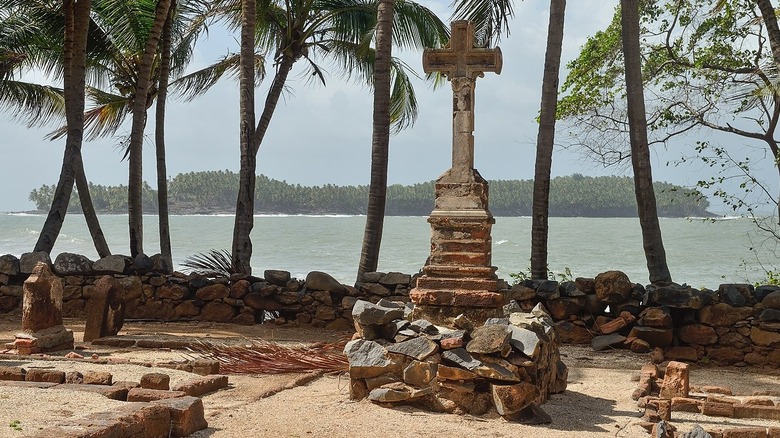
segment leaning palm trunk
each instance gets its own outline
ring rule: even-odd
[[[169,268],[173,269],[169,219],[165,135],[165,117],[171,58],[171,41],[172,27],[176,6],[176,1],[172,0],[166,21],[163,29],[161,49],[158,90],[156,109],[156,130],[155,135],[158,196],[158,212],[160,247],[161,254],[166,261]]]
[[[147,98],[148,91],[151,81],[153,63],[164,24],[171,4],[171,0],[158,0],[155,12],[155,18],[146,42],[145,50],[142,58],[133,99],[132,122],[129,149],[128,215],[130,246],[130,252],[133,257],[143,253],[143,224],[142,189],[143,185],[142,164],[142,151],[143,135],[146,122]]]
[[[62,167],[51,207],[33,251],[51,252],[62,227],[72,192],[75,172],[81,161],[81,148],[83,140],[86,56],[86,43],[89,24],[90,0],[64,0],[63,9],[65,16],[64,51],[63,58],[63,77],[67,127],[67,135]]]
[[[630,0],[621,0],[622,35],[625,65],[629,129],[636,196],[644,249],[651,284],[671,282],[671,276],[667,264],[657,212],[656,201],[654,193],[647,135],[647,125],[644,100],[639,39],[639,25],[638,2]]]
[[[548,233],[550,179],[554,142],[560,63],[564,30],[565,0],[552,0],[550,4],[550,19],[548,27],[548,39],[544,67],[539,129],[537,143],[533,196],[531,255],[531,274],[533,279],[546,279],[548,270]]]
[[[359,266],[356,280],[360,282],[364,273],[377,271],[384,222],[386,199],[390,128],[390,102],[391,76],[390,72],[392,51],[392,28],[394,12],[394,0],[380,0],[377,7],[376,54],[374,68],[373,134],[372,135],[371,174],[366,222]]]
[[[89,186],[83,167],[83,161],[80,153],[77,157],[76,169],[74,169],[75,177],[75,181],[82,209],[87,226],[99,257],[105,257],[111,254],[110,250],[99,222],[92,200],[90,193]]]

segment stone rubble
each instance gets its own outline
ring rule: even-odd
[[[343,349],[349,360],[350,396],[353,400],[367,398],[373,402],[390,404],[411,403],[433,411],[482,415],[493,409],[507,420],[528,423],[550,422],[550,417],[539,407],[551,394],[566,390],[567,368],[560,359],[557,338],[550,318],[540,305],[528,314],[513,312],[504,317],[488,320],[484,326],[476,327],[463,317],[456,318],[459,328],[436,326],[425,320],[408,321],[404,319],[405,304],[382,299],[375,305],[359,299],[352,308],[357,334]]]

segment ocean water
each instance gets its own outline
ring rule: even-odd
[[[312,269],[327,272],[346,284],[354,284],[365,223],[365,216],[286,216],[256,215],[252,235],[254,252],[252,262],[254,274],[261,275],[264,269],[280,269],[290,271],[294,277],[303,278]],[[665,218],[661,224],[668,262],[674,281],[694,286],[714,288],[724,282],[755,282],[764,278],[764,269],[751,248],[760,248],[762,262],[768,267],[777,262],[768,244],[753,234],[754,228],[748,219],[735,218],[707,221],[699,219]],[[555,273],[562,273],[568,268],[574,276],[592,277],[607,270],[623,270],[632,281],[646,284],[648,280],[638,218],[550,218],[549,267]],[[430,226],[425,217],[386,217],[378,270],[417,273],[430,253]],[[174,264],[178,265],[188,256],[213,249],[230,249],[234,217],[227,215],[182,215],[170,217]],[[510,274],[529,270],[531,218],[526,217],[497,217],[493,230],[493,261],[501,278],[510,280]],[[0,213],[0,254],[20,255],[33,249],[44,219],[44,215]],[[82,215],[70,214],[66,218],[52,256],[63,252],[81,253],[93,260],[97,257]],[[112,252],[118,254],[129,254],[129,241],[126,215],[100,215],[101,225]],[[157,216],[144,216],[144,250],[148,255],[159,252]]]

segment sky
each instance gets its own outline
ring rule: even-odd
[[[301,74],[303,65],[296,65],[288,82],[288,91],[280,101],[258,155],[257,173],[300,185],[365,185],[369,183],[372,97],[368,87],[346,82],[335,74],[327,76],[325,87]],[[516,17],[510,24],[512,33],[500,41],[504,65],[500,75],[489,73],[477,81],[475,119],[475,166],[486,179],[533,179],[536,135],[550,2],[528,0],[515,2]],[[167,115],[167,164],[170,177],[182,172],[239,169],[239,123],[237,81],[224,80],[194,102],[169,101]],[[435,89],[421,80],[414,82],[420,114],[415,125],[391,138],[388,184],[412,184],[436,179],[451,164],[451,90],[448,84]],[[30,129],[0,114],[0,148],[3,152],[3,168],[0,172],[0,211],[21,211],[35,209],[28,192],[45,184],[56,184],[62,161],[64,139],[52,142],[43,138],[52,127]],[[562,65],[575,58],[588,36],[607,26],[618,1],[578,0],[567,3]],[[128,184],[127,163],[122,161],[114,138],[84,143],[83,154],[87,178],[95,184],[110,185]],[[578,173],[589,175],[630,175],[630,168],[603,168],[576,152],[557,149],[553,159],[553,177]],[[208,38],[197,45],[192,70],[206,66],[229,51],[237,51],[237,36],[213,27]],[[701,169],[665,165],[680,155],[663,150],[653,153],[655,179],[683,185],[695,184]],[[144,179],[155,187],[153,123],[150,119],[143,153]],[[447,1],[426,0],[422,3],[447,22],[452,11]],[[422,76],[421,53],[395,52]],[[269,79],[257,89],[257,114],[261,111]],[[129,134],[129,120],[119,133]]]

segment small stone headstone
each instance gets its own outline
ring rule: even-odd
[[[117,280],[110,276],[102,276],[95,284],[93,293],[86,305],[86,322],[83,342],[88,342],[101,337],[117,335],[123,325],[124,321],[125,306],[123,294],[124,289]]]
[[[48,264],[38,262],[32,273],[24,283],[23,288],[22,333],[16,335],[14,346],[20,354],[27,354],[68,349],[72,349],[74,345],[72,331],[65,329],[63,325],[62,312],[63,286],[59,278],[53,274]]]

